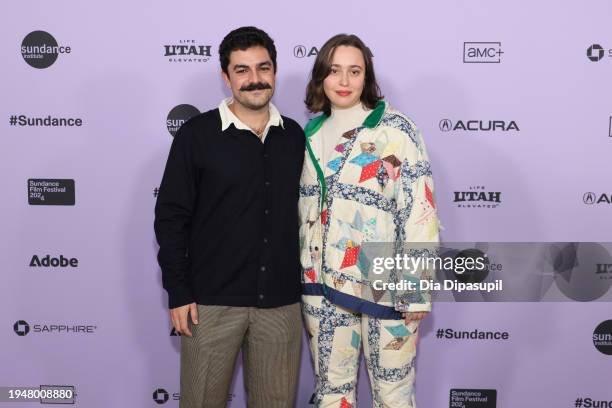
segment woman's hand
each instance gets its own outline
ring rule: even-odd
[[[413,321],[419,321],[426,317],[429,312],[406,312],[402,313],[403,317],[404,317],[405,323],[406,325]]]

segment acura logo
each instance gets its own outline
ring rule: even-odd
[[[302,45],[298,45],[294,47],[294,56],[297,58],[302,58],[306,56],[307,52],[306,47]]]
[[[596,196],[595,193],[591,192],[588,192],[584,194],[583,198],[583,202],[586,204],[594,204]]]
[[[447,119],[442,119],[439,123],[440,130],[444,132],[446,132],[452,130],[452,124],[451,120]]]

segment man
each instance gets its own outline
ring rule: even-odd
[[[273,41],[265,32],[254,27],[242,27],[231,32],[224,38],[219,48],[222,76],[232,95],[214,109],[192,118],[181,127],[172,144],[155,207],[155,232],[160,247],[158,258],[162,271],[163,286],[168,292],[171,319],[176,331],[181,334],[181,408],[226,407],[237,353],[242,349],[245,382],[249,407],[291,407],[294,402],[300,358],[302,323],[299,301],[301,292],[297,208],[300,175],[304,158],[305,138],[300,126],[292,119],[282,116],[270,101],[275,89],[276,51]]]

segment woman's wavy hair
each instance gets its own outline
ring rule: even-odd
[[[337,34],[328,40],[323,46],[319,52],[314,63],[310,79],[306,89],[306,94],[305,103],[309,111],[313,113],[323,112],[328,117],[331,113],[331,103],[325,94],[323,86],[324,81],[331,71],[331,63],[335,51],[338,46],[351,46],[360,50],[364,58],[365,64],[365,77],[364,88],[360,98],[364,106],[372,110],[379,100],[383,99],[381,92],[376,80],[372,58],[372,54],[368,48],[358,36],[351,34]]]

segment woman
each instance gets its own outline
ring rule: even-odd
[[[372,261],[361,245],[371,242],[393,243],[396,249],[409,242],[438,242],[438,229],[430,167],[421,135],[411,120],[388,105],[380,95],[369,50],[357,36],[341,34],[333,37],[322,47],[314,64],[305,102],[311,113],[322,113],[306,124],[307,150],[300,186],[300,237],[303,291],[303,309],[317,381],[315,403],[319,407],[356,407],[355,394],[360,349],[363,344],[375,407],[415,407],[414,376],[415,349],[419,322],[431,308],[428,295],[422,292],[400,295],[374,290],[367,274]]]

